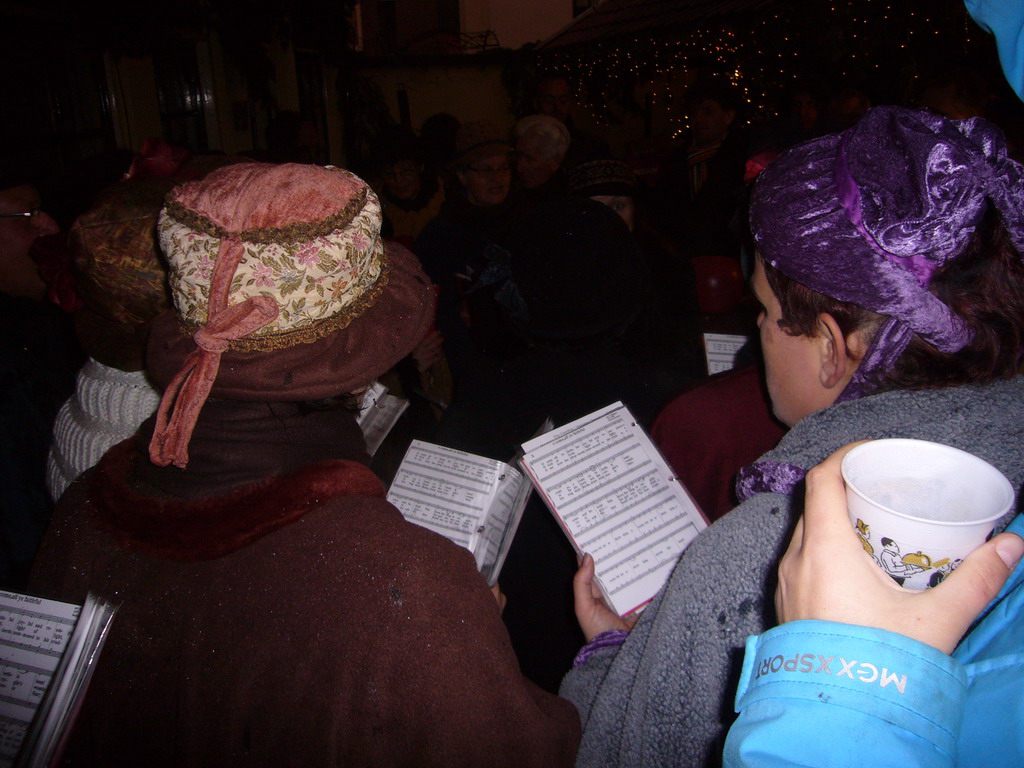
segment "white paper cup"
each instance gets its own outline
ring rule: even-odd
[[[907,439],[881,439],[858,445],[844,457],[842,464],[849,514],[865,549],[882,569],[906,588],[926,589],[939,583],[971,552],[987,540],[996,523],[1010,508],[1014,499],[1013,487],[1002,473],[976,456],[952,447],[932,442]]]

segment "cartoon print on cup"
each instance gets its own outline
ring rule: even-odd
[[[879,559],[884,570],[901,585],[904,583],[905,579],[930,567],[930,559],[918,552],[901,557],[899,547],[892,539],[882,537],[881,544],[883,549]]]
[[[872,544],[870,526],[858,517],[855,529],[866,552],[901,586],[906,579],[916,574],[931,570],[928,580],[928,587],[932,587],[940,583],[960,564],[961,559],[944,558],[934,562],[930,556],[920,551],[905,554],[901,554],[898,544],[888,537],[882,537],[878,542],[882,552],[877,554],[876,545]]]
[[[877,560],[875,556],[874,548],[870,542],[870,526],[858,518],[856,526],[856,530],[863,547],[867,553]]]
[[[935,587],[945,579],[963,560],[959,558],[950,561],[949,557],[937,562],[932,565],[934,572],[929,576],[928,587]]]

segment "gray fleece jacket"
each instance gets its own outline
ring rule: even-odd
[[[668,584],[652,602],[621,648],[603,650],[565,676],[559,693],[578,707],[584,729],[576,766],[670,766],[674,768],[719,764],[724,735],[733,718],[733,699],[746,636],[761,633],[775,623],[773,603],[776,566],[803,505],[802,483],[792,497],[766,492],[750,498],[704,531],[683,554]],[[990,385],[923,391],[894,391],[832,406],[802,419],[763,460],[786,462],[809,469],[843,445],[856,440],[889,437],[919,438],[945,443],[976,454],[1002,471],[1015,487],[1018,508],[1024,475],[1024,375]],[[1012,510],[999,525],[1004,527],[1013,516]]]

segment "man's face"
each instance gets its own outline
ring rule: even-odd
[[[421,191],[421,175],[424,167],[413,160],[401,160],[385,170],[382,175],[385,188],[391,197],[398,200],[413,200]]]
[[[0,289],[15,295],[25,295],[40,299],[46,292],[34,262],[28,254],[32,244],[38,237],[57,233],[59,229],[55,221],[47,214],[39,210],[41,201],[37,190],[28,184],[0,190],[0,214],[33,214],[28,216],[0,216]]]
[[[563,79],[557,78],[543,81],[539,86],[535,98],[535,104],[537,111],[541,114],[550,116],[564,123],[569,116],[572,106],[572,99],[568,82]]]
[[[511,179],[511,168],[508,154],[501,154],[475,161],[457,173],[460,182],[466,191],[467,199],[472,205],[484,207],[502,204],[508,195]]]
[[[696,147],[710,146],[721,142],[724,138],[732,121],[735,117],[735,111],[723,109],[719,103],[711,99],[705,99],[697,104],[691,114],[691,127],[693,142]]]
[[[560,164],[557,157],[546,157],[542,140],[535,136],[528,135],[518,140],[516,147],[516,168],[520,182],[525,189],[534,189],[543,185],[558,169]]]

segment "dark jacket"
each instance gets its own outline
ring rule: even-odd
[[[132,467],[145,460],[130,440],[112,449],[95,469],[71,486],[60,504],[32,575],[31,590],[42,595],[80,602],[90,590],[120,603],[69,751],[73,765],[132,766],[386,766],[571,765],[580,731],[573,706],[536,688],[521,676],[494,600],[468,552],[405,520],[384,498],[384,488],[362,463],[344,459],[324,460],[206,497],[174,498],[145,487]]]

